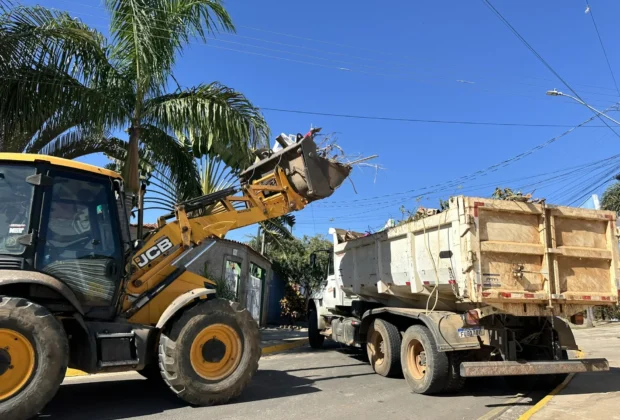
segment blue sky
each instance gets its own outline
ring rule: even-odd
[[[465,181],[451,181],[501,162],[543,143],[591,117],[592,111],[565,98],[545,96],[546,91],[553,88],[571,93],[481,1],[316,1],[308,2],[274,0],[254,1],[229,0],[225,3],[238,29],[237,35],[221,34],[206,44],[193,43],[179,60],[175,76],[184,87],[217,80],[243,93],[260,107],[328,113],[412,119],[560,125],[566,127],[523,127],[384,121],[263,111],[274,134],[306,132],[311,124],[337,134],[339,145],[350,154],[379,155],[375,162],[386,168],[376,174],[372,168],[355,169],[352,178],[357,194],[348,182],[332,196],[297,213],[296,234],[326,233],[330,225],[362,231],[381,227],[389,217],[401,218],[400,206],[413,210],[419,205],[436,208],[439,198],[460,193],[489,197],[495,186],[526,187],[524,191],[560,204],[579,204],[580,197],[593,190],[602,192],[604,180],[620,169],[620,158],[596,163],[617,154],[620,138],[598,120],[509,165]],[[494,5],[587,103],[602,109],[620,100],[584,1],[491,1]],[[620,35],[617,19],[620,14],[620,2],[592,1],[591,6],[613,70],[620,70],[620,56],[614,42]],[[38,4],[65,10],[105,33],[109,20],[99,0],[49,0]],[[451,187],[429,194],[422,188],[448,182]],[[233,231],[227,237],[240,240],[256,228]],[[102,155],[81,159],[96,164],[106,163]]]

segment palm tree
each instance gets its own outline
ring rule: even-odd
[[[620,182],[616,182],[608,187],[605,191],[602,196],[601,203],[601,208],[605,210],[610,210],[620,214]]]
[[[104,152],[120,160],[127,189],[135,194],[138,190],[140,150],[149,157],[148,167],[163,165],[177,180],[179,188],[196,192],[200,182],[194,167],[194,156],[212,156],[263,147],[268,137],[268,127],[261,113],[241,94],[216,82],[183,89],[176,81],[172,72],[177,59],[193,38],[206,43],[207,35],[220,31],[235,31],[231,19],[219,0],[107,0],[105,4],[111,17],[110,43],[103,35],[65,13],[40,7],[19,6],[0,0],[0,98],[0,150],[52,153],[73,157],[89,153]],[[122,130],[127,131],[128,143],[109,134]]]

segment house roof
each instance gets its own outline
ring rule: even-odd
[[[143,226],[145,228],[151,229],[155,229],[159,226],[155,223],[144,223]],[[131,222],[130,227],[134,227],[137,228],[137,223],[132,223]]]

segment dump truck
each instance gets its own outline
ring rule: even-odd
[[[618,303],[618,243],[616,235],[616,216],[613,212],[581,209],[530,202],[508,201],[458,196],[451,198],[445,211],[421,211],[411,220],[374,234],[363,234],[332,228],[333,254],[324,284],[308,303],[309,341],[313,348],[321,348],[326,337],[343,344],[365,348],[374,371],[383,376],[404,376],[412,391],[423,394],[458,391],[468,377],[502,376],[514,384],[530,379],[548,386],[572,372],[596,372],[610,370],[606,359],[568,360],[568,351],[579,349],[566,319],[595,305],[610,305]]]
[[[172,212],[158,218],[158,228],[147,234],[142,233],[144,187],[138,197],[138,234],[135,243],[130,237],[127,202],[122,178],[115,172],[78,162],[50,156],[0,153],[0,348],[0,419],[21,420],[35,415],[56,393],[68,367],[91,373],[137,371],[150,380],[162,381],[178,396],[188,403],[200,405],[223,403],[239,395],[257,370],[261,350],[258,326],[246,310],[231,302],[218,299],[214,281],[188,271],[194,262],[210,248],[215,239],[232,230],[302,209],[309,203],[330,196],[349,174],[352,167],[326,159],[318,153],[314,137],[318,130],[312,130],[291,144],[279,137],[283,149],[277,152],[261,151],[259,160],[240,175],[240,186],[178,203]]]

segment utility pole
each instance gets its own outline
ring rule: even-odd
[[[594,316],[592,307],[588,307],[587,312],[587,324],[586,324],[588,328],[592,328],[594,327],[593,322]]]
[[[265,251],[265,230],[263,229],[262,228],[261,246],[261,255],[265,256],[264,255]]]
[[[265,249],[265,233],[264,229],[261,229],[261,225],[259,224],[258,223],[256,239],[260,242],[260,252],[264,257]]]

